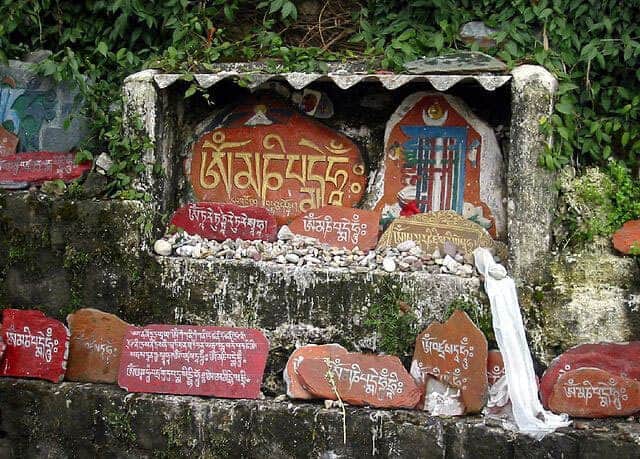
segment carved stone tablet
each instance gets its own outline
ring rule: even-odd
[[[352,405],[377,407],[382,408],[414,408],[420,400],[420,391],[398,358],[394,356],[384,355],[370,355],[354,353],[348,353],[328,360],[320,359],[305,359],[299,364],[298,372],[304,388],[318,398],[337,400],[335,389],[339,393],[343,401]],[[336,388],[332,385],[331,377]]]
[[[334,359],[349,352],[346,349],[338,344],[328,344],[324,345],[307,345],[295,350],[290,356],[282,376],[287,386],[287,394],[290,398],[299,399],[312,399],[317,397],[305,390],[299,379],[298,370],[301,363],[306,359],[320,359],[329,358]]]
[[[614,416],[628,416],[640,411],[640,382],[614,375],[604,370],[593,368],[582,368],[564,373],[555,384],[549,400],[549,408],[556,413],[566,413],[572,416],[596,418]]]
[[[487,359],[488,347],[486,338],[470,319],[466,313],[460,310],[456,310],[445,324],[433,323],[417,337],[411,369],[411,374],[421,389],[425,387],[427,375],[435,376],[443,382],[461,390],[460,398],[466,409],[466,413],[476,413],[480,411],[486,402],[488,386],[487,375]]]
[[[125,336],[118,378],[119,386],[131,392],[142,392],[212,396],[226,398],[258,398],[270,343],[258,329],[200,326],[150,325],[145,327],[129,327]]]
[[[502,243],[493,240],[484,228],[464,218],[453,211],[441,211],[415,215],[408,217],[400,217],[393,221],[383,234],[378,243],[378,248],[396,247],[399,243],[409,240],[414,240],[427,253],[432,253],[447,241],[452,242],[462,253],[471,254],[477,247],[493,248],[502,259],[506,259],[508,254],[506,246]]]
[[[277,233],[277,226],[275,218],[266,209],[259,207],[242,207],[226,203],[213,203],[201,202],[187,204],[176,211],[172,217],[170,224],[182,228],[189,234],[198,234],[207,239],[213,239],[221,241],[228,239],[259,240],[274,240]]]
[[[548,401],[554,386],[560,376],[567,372],[585,367],[598,368],[617,376],[640,380],[640,341],[626,343],[595,343],[585,344],[573,347],[554,359],[542,377],[540,385],[540,393],[543,404],[548,408]]]
[[[0,157],[0,183],[3,187],[12,188],[12,184],[19,184],[24,183],[39,184],[45,181],[57,180],[70,181],[80,177],[91,168],[91,163],[87,162],[80,164],[75,164],[75,154],[71,153],[37,152],[33,153],[23,153],[2,157]]]
[[[640,254],[640,220],[632,220],[627,222],[618,230],[614,233],[612,241],[616,250],[627,255],[631,254],[632,247],[635,246]]]
[[[380,218],[379,213],[344,207],[326,206],[320,209],[310,211],[297,217],[289,226],[293,233],[313,237],[324,243],[341,248],[351,249],[358,247],[363,250],[374,249],[378,240],[379,222]]]
[[[437,92],[419,92],[408,96],[391,116],[385,131],[384,157],[373,185],[373,199],[368,203],[376,210],[381,211],[383,220],[399,217],[404,206],[416,207],[419,212],[451,210],[479,224],[490,232],[492,236],[503,236],[505,228],[505,212],[503,197],[505,187],[502,158],[495,135],[490,127],[476,117],[460,99]]]
[[[276,100],[268,99],[243,104],[220,114],[209,124],[208,131],[195,142],[190,163],[186,164],[196,198],[200,201],[229,202],[239,205],[265,207],[275,216],[280,224],[287,223],[298,214],[327,205],[354,207],[363,196],[365,187],[365,167],[358,146],[344,135]]]
[[[69,331],[61,322],[45,316],[42,312],[34,310],[27,310],[5,309],[3,313],[2,330],[2,338],[7,347],[0,368],[0,375],[5,376],[24,377],[44,379],[53,382],[59,382],[63,379],[66,367],[69,347]]]
[[[65,379],[72,381],[82,381],[115,384],[117,380],[123,339],[129,325],[114,315],[90,308],[86,308],[77,311],[67,316],[67,322],[71,332],[69,360]]]

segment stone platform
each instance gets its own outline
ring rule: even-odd
[[[637,458],[640,439],[640,426],[636,420],[576,421],[577,427],[567,428],[548,436],[540,442],[506,430],[481,417],[449,418],[431,417],[418,411],[346,408],[347,443],[343,443],[342,417],[339,409],[326,409],[319,403],[265,400],[231,400],[147,394],[128,394],[115,386],[72,383],[52,384],[44,382],[5,378],[0,381],[0,411],[1,415],[0,456],[8,458],[41,457],[149,458],[154,457],[265,457],[274,458],[307,457],[336,458],[342,457],[505,458],[599,458],[604,457]]]

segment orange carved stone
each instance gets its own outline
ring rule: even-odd
[[[359,147],[346,136],[274,99],[255,100],[236,107],[216,117],[210,124],[208,130],[194,144],[191,159],[186,165],[196,199],[200,201],[229,202],[243,206],[259,206],[267,208],[277,219],[279,224],[287,223],[301,213],[327,205],[353,207],[361,200],[365,189],[365,168]]]
[[[298,370],[302,362],[306,359],[317,359],[321,360],[325,358],[334,359],[349,352],[346,349],[338,344],[327,344],[325,345],[307,345],[295,350],[290,356],[284,371],[283,377],[287,386],[287,394],[290,398],[299,399],[312,399],[316,397],[307,391],[302,385],[299,379]]]
[[[619,230],[614,233],[612,242],[616,250],[627,255],[631,254],[632,249],[635,245],[640,254],[640,220],[632,220],[625,223]]]

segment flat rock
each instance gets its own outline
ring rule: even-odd
[[[171,218],[170,224],[183,229],[190,234],[197,234],[207,239],[222,241],[227,239],[262,240],[271,241],[276,239],[277,225],[274,217],[267,209],[260,207],[243,207],[227,203],[198,202],[188,204],[178,209]]]
[[[481,247],[495,250],[502,259],[506,259],[508,254],[506,245],[498,241],[493,240],[487,231],[479,225],[468,220],[453,211],[440,211],[414,215],[410,217],[399,217],[392,222],[382,235],[378,243],[378,248],[394,247],[406,240],[413,240],[420,246],[424,253],[434,253],[443,244],[448,241],[456,245],[459,251],[471,254],[476,248]]]
[[[85,308],[68,315],[67,320],[71,334],[69,359],[65,379],[72,381],[107,383],[116,384],[124,335],[129,325],[114,315],[95,309]]]
[[[312,399],[316,397],[303,388],[298,376],[298,370],[301,363],[306,359],[317,359],[321,360],[325,358],[335,359],[349,352],[346,349],[338,344],[315,345],[311,344],[296,349],[291,355],[283,372],[283,377],[287,387],[287,396],[294,399]]]
[[[384,154],[379,166],[379,171],[371,188],[373,193],[367,204],[382,213],[383,221],[416,213],[452,210],[487,229],[492,236],[503,236],[505,228],[504,186],[505,182],[502,155],[493,129],[477,117],[461,99],[438,92],[417,92],[405,98],[387,122],[384,140]]]
[[[627,222],[618,230],[614,233],[612,241],[615,249],[624,254],[630,255],[632,247],[636,246],[639,254],[640,252],[640,220],[632,220]]]
[[[496,350],[491,350],[488,352],[487,369],[487,373],[489,386],[493,386],[499,379],[505,375],[505,371],[503,359],[500,351]]]
[[[505,72],[507,69],[506,65],[501,61],[481,52],[469,51],[459,51],[454,53],[446,55],[427,58],[425,57],[404,64],[406,71],[411,74],[434,74],[447,73],[468,74],[488,72]]]
[[[306,212],[292,221],[289,227],[293,233],[311,237],[335,247],[350,249],[357,247],[363,250],[375,249],[378,239],[380,214],[376,212],[344,207],[326,206],[319,209]]]
[[[318,398],[333,400],[338,400],[334,388],[330,381],[332,379],[336,389],[343,401],[349,404],[359,406],[370,406],[380,408],[414,408],[420,400],[420,391],[398,358],[394,356],[384,355],[372,355],[353,353],[348,353],[334,358],[324,359],[306,359],[301,362],[298,368],[298,373],[304,388]]]
[[[2,338],[6,346],[4,357],[0,366],[0,375],[4,376],[25,377],[43,379],[53,382],[59,382],[63,379],[66,368],[69,349],[69,330],[60,322],[46,316],[42,312],[34,310],[3,309]]]
[[[540,394],[544,406],[548,407],[549,398],[558,379],[563,373],[585,367],[602,369],[614,375],[631,379],[640,380],[640,341],[626,343],[590,343],[573,347],[553,360],[541,378],[540,387]]]
[[[486,402],[488,386],[487,373],[488,348],[487,341],[484,335],[471,320],[466,313],[457,309],[444,324],[436,322],[428,326],[417,338],[411,368],[411,374],[418,385],[424,390],[428,375],[434,376],[444,383],[461,390],[460,400],[466,408],[466,413],[475,413],[480,412]]]
[[[496,42],[492,37],[497,31],[485,25],[485,23],[481,21],[472,21],[464,24],[461,28],[460,33],[460,37],[464,42],[469,44],[476,43],[481,48],[488,48],[496,46]]]
[[[75,164],[75,153],[46,152],[42,151],[31,153],[21,153],[0,158],[0,182],[3,187],[11,189],[24,183],[39,185],[46,181],[61,180],[68,182],[80,177],[91,169],[91,162]]]
[[[316,120],[300,113],[291,106],[272,98],[252,98],[216,115],[204,129],[204,133],[195,142],[187,169],[195,195],[199,201],[228,202],[240,205],[266,207],[277,219],[279,224],[285,224],[303,212],[329,205],[352,207],[360,201],[365,191],[365,167],[360,149],[351,139]]]
[[[150,325],[145,327],[129,327],[124,339],[117,384],[129,392],[140,392],[211,396],[225,398],[258,398],[270,343],[258,329],[204,326]]]
[[[555,384],[549,400],[549,408],[556,413],[566,413],[572,416],[594,418],[614,416],[628,416],[640,411],[640,381],[618,376],[601,369],[593,368],[580,368],[563,373]]]

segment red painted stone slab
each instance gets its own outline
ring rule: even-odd
[[[329,358],[334,359],[349,352],[346,349],[338,344],[314,345],[313,344],[304,346],[295,350],[291,355],[283,372],[283,377],[287,387],[287,394],[290,398],[297,399],[312,399],[316,397],[303,388],[298,376],[298,370],[301,363],[306,359],[320,359]]]
[[[195,142],[187,169],[195,195],[199,201],[230,202],[239,205],[265,207],[275,216],[279,224],[287,223],[300,213],[327,205],[353,207],[361,200],[365,189],[365,167],[359,147],[346,136],[274,99],[253,99],[221,114],[210,123],[210,129]]]
[[[631,254],[631,248],[636,246],[640,252],[640,220],[632,220],[625,223],[619,230],[614,233],[612,241],[616,250],[627,255]]]
[[[304,359],[300,364],[298,370],[299,376],[304,388],[316,397],[331,400],[338,400],[326,373],[331,372],[334,382],[343,401],[349,404],[359,406],[369,406],[381,408],[414,408],[420,400],[421,395],[418,388],[398,358],[394,356],[384,355],[372,355],[353,353],[348,353],[328,360],[320,359]]]
[[[505,375],[505,371],[503,359],[500,351],[496,350],[491,350],[488,352],[487,369],[487,373],[489,386],[491,386],[497,382],[501,377]]]
[[[544,406],[548,408],[548,401],[554,385],[560,376],[566,372],[584,367],[599,368],[618,376],[640,380],[640,341],[626,343],[592,343],[580,345],[572,348],[554,359],[542,377],[540,385],[540,395]]]
[[[47,317],[42,312],[34,310],[28,310],[4,309],[3,314],[2,338],[7,347],[0,368],[0,375],[4,376],[25,377],[43,379],[53,382],[59,382],[64,378],[69,348],[69,331],[61,322]]]
[[[351,249],[358,247],[363,250],[375,249],[378,238],[380,216],[378,212],[367,211],[351,208],[331,206],[326,206],[319,209],[306,212],[295,219],[289,226],[293,233],[313,237],[324,243],[341,248]]]
[[[114,384],[117,382],[123,339],[129,325],[114,315],[86,307],[66,316],[71,334],[69,359],[65,379],[72,381],[82,381]]]
[[[614,416],[628,416],[640,411],[640,382],[632,379],[620,377],[603,370],[595,368],[582,368],[566,372],[557,380],[549,400],[549,408],[556,413],[566,413],[572,416],[594,418]]]
[[[243,207],[232,204],[222,203],[199,202],[188,204],[178,209],[172,217],[170,224],[182,228],[189,234],[198,234],[207,239],[221,240],[230,239],[258,240],[274,240],[277,233],[277,226],[275,218],[266,209],[259,207]]]
[[[466,313],[457,309],[444,324],[433,323],[417,337],[411,369],[411,374],[423,392],[427,375],[433,375],[445,383],[461,390],[461,400],[466,408],[466,413],[478,413],[486,403],[488,387],[487,371],[488,349],[487,341],[484,335],[471,320]]]
[[[504,230],[504,207],[502,201],[502,185],[503,176],[501,155],[495,135],[487,124],[478,119],[460,99],[437,92],[420,92],[409,95],[392,115],[385,130],[384,149],[384,179],[377,197],[374,209],[381,211],[383,219],[395,218],[403,208],[414,204],[420,212],[452,210],[481,225],[495,237]],[[496,215],[500,216],[500,228],[496,227]]]
[[[34,152],[32,153],[22,153],[0,158],[0,182],[9,186],[13,183],[18,183],[27,182],[33,184],[39,184],[45,181],[57,180],[70,181],[80,177],[91,168],[91,163],[87,162],[80,164],[74,164],[75,153],[47,152]]]
[[[18,137],[14,134],[8,131],[0,124],[0,158],[15,155],[18,143]]]
[[[129,327],[125,336],[118,377],[118,385],[129,392],[141,392],[212,396],[224,398],[258,398],[270,343],[258,329],[203,326],[151,325],[145,327]]]

